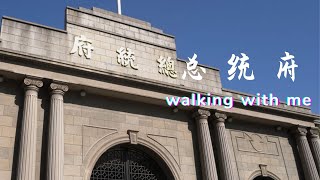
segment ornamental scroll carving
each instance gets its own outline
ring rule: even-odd
[[[279,156],[279,140],[278,138],[266,135],[253,133],[238,131],[231,131],[231,133],[235,148],[239,151],[256,153],[272,155]]]
[[[319,138],[319,128],[315,127],[309,128],[309,131],[308,132],[310,137],[313,138]]]
[[[227,119],[227,115],[223,113],[217,112],[215,112],[212,117],[215,121],[216,123],[217,121],[218,126],[224,125],[225,120]]]
[[[297,127],[292,128],[290,132],[296,136],[306,136],[307,134],[307,129],[306,128],[301,126],[297,126]]]
[[[26,78],[24,79],[24,83],[27,87],[28,86],[32,85],[38,87],[39,88],[43,86],[43,82],[40,80],[28,78]]]
[[[193,117],[197,119],[202,118],[206,118],[206,119],[211,115],[210,112],[210,111],[203,109],[198,109],[194,112]]]
[[[214,114],[214,118],[218,120],[225,121],[227,119],[227,115],[222,113],[216,112]]]
[[[51,89],[54,90],[60,90],[64,92],[68,91],[68,86],[66,85],[59,84],[55,83],[51,83],[50,86]]]

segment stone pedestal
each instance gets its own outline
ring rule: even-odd
[[[319,176],[320,174],[320,146],[319,133],[319,129],[317,128],[310,128],[308,134],[310,147],[313,155],[318,172]]]
[[[208,117],[210,116],[210,112],[206,110],[199,109],[194,113],[194,117],[196,121],[199,145],[201,164],[202,174],[203,180],[218,180],[214,155],[210,133],[208,123]]]
[[[295,136],[300,158],[301,161],[304,174],[306,180],[318,180],[320,179],[316,167],[311,150],[309,146],[308,141],[306,135],[307,133],[307,129],[303,127],[296,127],[291,131],[293,132]]]
[[[17,174],[17,180],[35,180],[36,152],[36,148],[37,116],[37,110],[38,92],[39,88],[43,86],[42,81],[34,79],[26,78],[24,79],[25,93],[25,97],[24,102],[22,122],[21,131],[21,137],[19,151],[18,169]]]
[[[234,170],[232,166],[231,153],[226,132],[225,125],[225,121],[228,117],[224,114],[216,112],[213,117],[215,121],[214,123],[215,131],[215,140],[217,147],[219,162],[219,166],[221,174],[221,179],[224,180],[234,180],[235,178],[235,173],[232,171]]]
[[[69,88],[65,85],[57,84],[52,82],[50,86],[51,92],[50,115],[49,120],[49,124],[48,155],[47,178],[47,180],[63,180],[64,157],[64,122],[63,99],[63,95]]]

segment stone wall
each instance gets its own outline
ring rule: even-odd
[[[85,97],[80,97],[79,93],[70,91],[65,96],[64,114],[65,130],[65,155],[64,174],[66,180],[78,180],[83,179],[86,168],[84,162],[89,151],[93,149],[100,140],[108,136],[112,137],[116,134],[127,134],[128,130],[138,131],[138,135],[147,137],[158,146],[165,149],[167,153],[177,165],[182,179],[187,180],[199,179],[201,175],[199,164],[197,135],[191,112],[181,111],[173,114],[172,109],[158,106],[98,96],[89,94]],[[260,165],[265,165],[268,173],[281,179],[296,180],[303,178],[299,168],[300,160],[296,155],[295,144],[286,130],[276,131],[274,127],[235,122],[233,123],[226,123],[229,141],[232,152],[234,172],[239,180],[246,180],[256,173],[261,173]],[[0,174],[3,180],[10,180],[12,175],[15,176],[20,136],[21,112],[23,108],[23,89],[18,82],[10,81],[1,84],[0,93]],[[41,88],[39,94],[38,105],[37,138],[36,179],[41,179],[45,174],[46,146],[47,133],[43,130],[48,128],[48,93],[46,88]]]
[[[11,86],[0,86],[0,175],[1,179],[7,180],[11,180],[12,165],[13,163],[14,149],[16,138],[16,129],[19,107],[20,104],[16,101],[17,95],[15,84],[7,83]],[[22,97],[17,97],[20,98]]]
[[[229,123],[227,126],[232,149],[235,157],[236,171],[240,180],[246,180],[253,176],[251,175],[261,174],[261,170],[260,166],[265,166],[268,175],[280,178],[282,180],[298,180],[303,178],[302,173],[298,170],[302,168],[298,165],[301,163],[297,154],[295,142],[287,132],[287,130],[276,131],[276,129],[272,126],[259,126],[258,124],[236,123]]]
[[[181,178],[185,180],[196,180],[196,174],[195,158],[194,147],[198,147],[197,146],[193,136],[195,129],[193,126],[193,121],[188,113],[182,111],[174,114],[171,109],[158,106],[152,106],[145,104],[136,103],[132,101],[127,101],[90,95],[86,97],[79,97],[79,93],[67,93],[65,97],[65,179],[80,180],[84,175],[85,170],[84,161],[89,152],[101,139],[118,134],[127,134],[128,129],[138,131],[138,136],[145,136],[152,142],[158,146],[166,149],[167,153],[178,166],[179,171],[181,171]]]
[[[64,63],[78,67],[86,68],[87,71],[95,70],[113,73],[126,76],[141,78],[145,80],[161,83],[168,83],[172,85],[184,88],[190,88],[200,92],[217,94],[221,93],[221,81],[219,71],[216,69],[200,65],[207,73],[201,73],[203,77],[201,81],[194,80],[187,74],[185,81],[181,78],[186,68],[186,62],[177,59],[175,40],[173,36],[165,34],[160,30],[153,27],[149,23],[95,8],[92,10],[67,8],[66,13],[66,30],[61,30],[13,18],[7,17],[2,18],[0,47],[18,52],[43,58],[49,61]],[[83,56],[79,57],[78,53],[70,54],[74,44],[75,36],[84,35],[88,40],[92,41],[93,50],[91,59],[87,59]],[[135,55],[135,59],[134,63],[138,66],[138,71],[128,67],[122,67],[117,61],[117,50],[122,47],[132,49]],[[158,72],[158,60],[160,56],[169,57],[174,61],[178,77],[174,79]],[[194,52],[190,52],[190,58],[192,58]],[[200,64],[202,59],[197,59]]]
[[[19,82],[10,80],[7,80],[7,82],[2,82],[0,88],[0,177],[4,180],[8,180],[15,179],[17,167],[17,163],[19,155],[19,150],[21,135],[21,125],[23,109],[24,97],[24,92],[23,88]],[[46,133],[43,134],[43,128],[46,128],[46,124],[44,123],[44,119],[48,112],[44,110],[48,104],[46,95],[47,91],[42,91],[41,89],[37,105],[37,124],[36,163],[35,169],[36,173],[36,179],[40,179],[40,174],[46,173],[44,170],[46,146],[45,147],[46,137]]]
[[[132,89],[139,93],[124,98],[144,96],[149,84],[159,89],[151,92],[153,100],[160,98],[158,92],[172,90],[173,95],[176,91],[213,93],[238,97],[241,93],[222,90],[219,70],[201,65],[208,72],[203,74],[203,81],[195,81],[188,76],[184,81],[180,78],[186,67],[186,63],[176,57],[176,47],[174,37],[166,34],[149,23],[95,8],[93,10],[66,8],[66,30],[61,30],[8,17],[2,19],[0,48],[2,52],[9,52],[14,55],[20,55],[31,60],[19,64],[30,69],[20,72],[12,67],[18,67],[15,62],[9,61],[15,58],[1,59],[0,63],[5,64],[0,71],[16,80],[7,79],[0,85],[0,179],[9,180],[14,179],[17,166],[24,96],[24,92],[20,81],[27,75],[31,75],[35,72],[43,78],[45,86],[40,88],[37,107],[36,180],[45,179],[46,171],[48,147],[49,97],[48,85],[53,80],[63,80],[69,87],[70,91],[66,92],[64,99],[64,180],[82,180],[90,173],[88,167],[93,166],[94,156],[107,149],[98,149],[104,144],[115,141],[120,137],[126,137],[125,142],[129,144],[128,130],[138,132],[138,144],[147,142],[164,154],[163,158],[177,176],[184,180],[190,180],[201,179],[201,172],[195,123],[192,117],[192,110],[181,110],[174,114],[172,108],[155,105],[146,101],[137,102],[137,99],[128,100],[112,98],[112,92],[101,87],[118,85],[111,78],[116,77],[120,80],[126,79],[130,83],[130,87],[119,85],[113,90],[124,95],[129,94]],[[296,156],[296,146],[291,137],[285,130],[275,131],[274,127],[256,123],[256,125],[236,122],[235,108],[225,113],[235,116],[235,122],[226,124],[228,138],[232,152],[233,166],[239,180],[246,180],[258,173],[262,172],[274,177],[293,180],[302,178],[299,168],[300,161]],[[87,59],[76,54],[70,54],[75,36],[84,35],[91,40],[94,47],[92,58]],[[135,52],[136,58],[135,62],[138,66],[139,70],[123,67],[117,63],[117,50],[121,47],[130,48]],[[171,57],[175,62],[178,79],[173,79],[159,73],[157,60],[160,56]],[[251,118],[266,121],[263,116],[269,116],[270,124],[277,121],[274,117],[286,118],[287,125],[312,123],[293,119],[277,114],[260,113],[260,118],[255,111],[250,115],[244,109],[240,116],[250,116]],[[81,71],[82,75],[89,72],[103,72],[104,78],[98,79],[102,76],[85,77],[79,82],[77,71],[61,72],[57,67],[67,66]],[[281,109],[289,110],[301,113],[309,113],[311,109],[281,107]],[[84,87],[90,87],[87,96],[81,97],[78,91]],[[132,88],[135,82],[146,83],[140,87]],[[38,68],[32,67],[40,61],[44,64]],[[49,63],[58,65],[50,68]],[[98,92],[101,96],[97,95],[93,92]],[[217,147],[213,139],[213,146]]]

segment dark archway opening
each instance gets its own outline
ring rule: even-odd
[[[273,178],[267,177],[259,176],[253,179],[254,180],[275,180]]]
[[[168,168],[160,159],[156,154],[138,145],[131,145],[127,144],[125,145],[119,145],[112,148],[107,151],[100,157],[96,163],[91,175],[90,180],[172,180],[173,177]]]

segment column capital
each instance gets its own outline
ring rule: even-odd
[[[62,95],[66,92],[67,92],[69,88],[68,87],[67,85],[56,83],[54,82],[50,84],[50,90],[52,90],[52,93],[55,94],[62,94]]]
[[[200,108],[196,110],[193,114],[193,118],[198,119],[208,119],[208,118],[211,114],[209,110],[201,109]]]
[[[299,126],[295,126],[297,127],[293,127],[290,131],[293,135],[300,137],[301,136],[306,136],[307,134],[307,128],[305,127]]]
[[[308,129],[308,135],[312,138],[319,138],[319,128],[315,127],[311,127],[309,128]]]
[[[227,118],[227,115],[223,113],[219,112],[215,112],[212,117],[213,117],[214,120],[218,122],[223,122],[224,123]]]
[[[314,120],[315,126],[319,128],[320,128],[320,119],[316,119],[318,120]]]
[[[23,87],[24,85],[26,89],[34,88],[32,89],[37,90],[39,90],[37,89],[43,86],[43,82],[41,80],[34,78],[26,77],[28,78],[25,78],[23,82]]]

